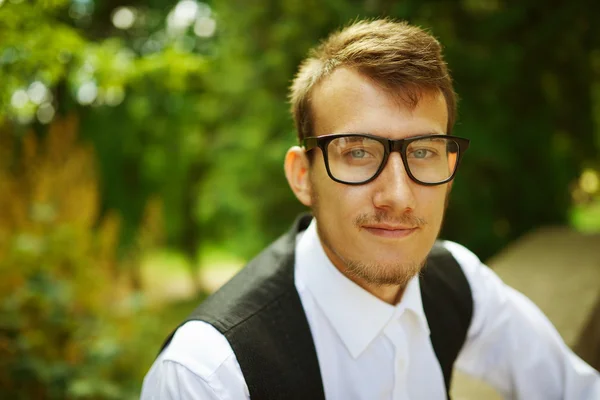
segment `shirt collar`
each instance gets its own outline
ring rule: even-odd
[[[404,311],[408,310],[416,315],[422,330],[429,336],[429,330],[422,304],[420,286],[418,277],[412,278],[405,289],[401,300],[397,305],[393,306],[377,298],[353,282],[340,272],[331,262],[324,251],[317,232],[316,222],[314,218],[308,228],[297,241],[296,252],[296,277],[302,287],[308,289],[318,305],[352,356],[356,359],[384,329],[389,322],[401,316]]]

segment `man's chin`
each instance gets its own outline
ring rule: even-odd
[[[355,277],[367,283],[380,286],[385,285],[395,285],[404,286],[415,276],[421,271],[423,263],[411,261],[397,262],[392,262],[380,259],[367,262],[362,262],[358,260],[348,261],[346,264],[346,273],[350,278]]]

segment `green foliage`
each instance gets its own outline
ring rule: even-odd
[[[596,233],[600,232],[600,200],[599,200],[586,206],[580,206],[574,207],[571,213],[571,217],[573,222],[573,225],[583,232]]]
[[[155,203],[150,203],[137,236],[137,250],[120,261],[116,256],[119,231],[119,218],[112,212],[99,220],[99,194],[93,151],[77,142],[75,119],[55,122],[44,140],[40,141],[29,131],[22,140],[15,140],[12,131],[1,131],[0,194],[0,374],[0,397],[15,399],[115,399],[138,398],[139,384],[153,355],[146,349],[156,344],[164,334],[165,325],[159,324],[146,310],[144,297],[139,293],[135,265],[139,264],[144,253],[155,247],[160,236],[160,211]],[[11,155],[10,150],[16,146],[23,149]]]
[[[28,103],[29,107],[18,109],[10,106],[12,96],[18,89],[26,88],[34,81],[38,80],[50,86],[55,86],[65,78],[68,70],[73,50],[82,48],[86,41],[74,30],[61,24],[57,24],[47,16],[56,13],[64,5],[65,1],[7,4],[0,6],[0,70],[0,80],[3,90],[0,91],[0,123],[7,117],[20,117],[22,121],[27,122],[31,121],[31,115],[35,113],[35,104]]]
[[[542,7],[532,0],[513,8],[498,2],[431,3],[412,0],[399,3],[334,1],[320,2],[266,1],[256,5],[234,0],[213,5],[218,34],[212,38],[197,38],[190,27],[173,30],[158,2],[151,8],[137,8],[138,22],[126,33],[92,17],[86,24],[95,36],[88,40],[80,22],[70,24],[58,17],[67,5],[57,6],[50,11],[21,3],[0,8],[10,19],[3,52],[9,89],[1,94],[6,104],[13,92],[39,79],[54,90],[58,110],[76,109],[82,117],[83,136],[94,144],[99,156],[103,191],[103,209],[119,209],[123,215],[123,247],[130,245],[145,201],[155,193],[165,201],[167,241],[193,257],[199,244],[224,245],[230,251],[248,257],[281,232],[301,208],[293,198],[281,172],[282,157],[295,138],[285,99],[290,80],[309,48],[333,30],[357,17],[393,16],[430,28],[444,45],[461,100],[459,121],[454,132],[474,140],[457,180],[443,235],[471,246],[485,258],[516,237],[539,224],[566,222],[571,201],[569,188],[585,164],[598,158],[598,38],[596,26],[581,1],[558,8]],[[0,114],[25,121],[37,108],[30,104],[17,111],[9,109]],[[90,106],[76,104],[84,86],[97,93]],[[576,29],[556,29],[574,20],[580,21]],[[27,16],[36,17],[40,22],[33,28]],[[99,14],[110,16],[111,11],[99,6]],[[16,59],[7,57],[15,53],[28,55]]]
[[[33,82],[39,82],[49,90],[50,95],[43,101],[58,114],[75,111],[82,116],[83,137],[93,143],[99,156],[103,191],[103,209],[118,209],[123,216],[122,251],[133,244],[135,230],[142,216],[143,206],[152,195],[159,194],[165,202],[168,242],[180,245],[189,236],[189,249],[197,245],[198,236],[194,231],[196,221],[193,215],[195,191],[187,192],[181,188],[195,186],[205,168],[204,155],[205,127],[200,123],[203,114],[212,112],[202,105],[202,92],[206,76],[206,58],[189,48],[190,36],[184,32],[168,32],[168,28],[156,24],[153,11],[140,9],[139,20],[144,21],[137,29],[146,30],[147,39],[115,35],[92,41],[85,38],[86,31],[77,29],[65,21],[66,3],[40,7],[36,4],[7,4],[0,9],[0,19],[11,22],[0,33],[0,58],[4,66],[0,79],[8,84],[1,94],[0,117],[25,124],[32,123],[43,106],[25,97],[23,106],[17,107],[10,103],[15,92],[29,93]],[[206,50],[206,40],[197,39],[197,47]],[[82,19],[75,19],[74,25],[83,24]],[[55,12],[63,6],[62,13]]]

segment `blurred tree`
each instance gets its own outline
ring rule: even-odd
[[[287,188],[281,169],[284,151],[295,141],[285,99],[290,80],[307,50],[336,28],[357,17],[393,16],[429,28],[443,42],[461,100],[457,133],[474,139],[456,184],[443,235],[462,242],[487,257],[518,235],[540,224],[565,222],[571,200],[569,187],[585,167],[598,162],[598,73],[599,29],[592,19],[597,5],[590,1],[542,3],[535,1],[424,1],[330,0],[325,1],[269,0],[256,4],[235,0],[210,4],[188,0],[173,4],[158,0],[147,3],[130,3],[57,0],[53,2],[6,4],[0,8],[1,21],[9,21],[2,30],[2,80],[9,86],[0,95],[4,105],[0,117],[27,124],[37,116],[41,122],[54,112],[73,109],[81,115],[84,137],[94,143],[100,158],[103,209],[122,210],[125,248],[131,240],[145,200],[153,193],[164,199],[168,243],[183,249],[193,260],[198,244],[210,242],[248,257],[288,226],[291,216],[301,209]],[[51,89],[53,100],[36,104],[36,81]]]
[[[124,262],[116,257],[120,220],[115,213],[108,214],[99,220],[99,187],[92,148],[77,143],[77,122],[75,117],[53,123],[48,135],[41,141],[32,134],[27,134],[19,151],[12,151],[18,145],[5,130],[0,137],[0,277],[0,397],[14,399],[118,399],[137,398],[145,366],[139,363],[140,359],[148,359],[147,349],[143,344],[152,333],[150,324],[143,331],[138,324],[147,321],[140,317],[139,310],[142,305],[135,289],[138,278],[133,272],[138,268],[124,267],[124,263],[139,265],[141,255],[158,245],[162,228],[160,222],[160,205],[150,203],[137,238],[136,252],[131,252]]]
[[[6,88],[0,92],[0,120],[15,127],[15,133],[33,124],[42,135],[43,127],[56,115],[75,112],[82,118],[82,137],[93,143],[99,158],[102,183],[101,212],[117,208],[123,217],[122,254],[134,243],[135,231],[140,222],[144,205],[152,195],[159,195],[165,203],[167,239],[169,243],[184,249],[194,263],[200,238],[197,219],[195,215],[198,184],[206,167],[205,156],[208,147],[203,145],[206,133],[202,120],[205,109],[202,105],[204,80],[208,78],[204,53],[210,52],[209,39],[214,32],[214,21],[206,4],[192,1],[177,3],[164,19],[166,11],[146,8],[118,7],[112,10],[110,18],[94,20],[94,3],[89,1],[72,2],[58,1],[8,4],[0,8],[0,20],[11,22],[0,28],[0,62],[3,66],[0,81],[6,82]],[[100,37],[102,32],[113,36]]]

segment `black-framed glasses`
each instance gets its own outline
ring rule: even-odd
[[[322,151],[327,172],[330,178],[337,182],[352,185],[365,184],[374,180],[384,168],[391,152],[399,152],[408,175],[413,181],[421,185],[432,186],[446,183],[453,179],[462,156],[469,146],[470,140],[454,136],[437,134],[420,136],[397,140],[393,140],[373,135],[351,133],[353,134],[334,134],[315,137],[308,137],[303,140],[303,145],[307,153],[318,146]]]

